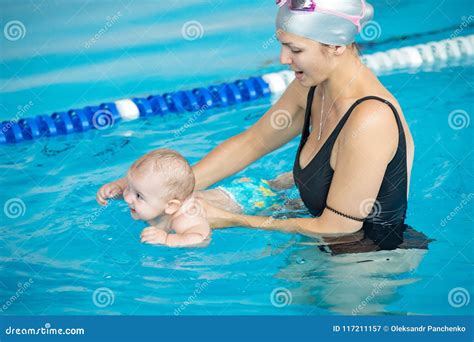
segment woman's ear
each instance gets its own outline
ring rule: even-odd
[[[171,215],[177,212],[181,206],[181,201],[177,200],[172,200],[168,201],[165,207],[165,213],[169,215]]]
[[[324,51],[326,55],[332,56],[339,56],[343,54],[346,49],[346,46],[344,45],[339,46],[337,45],[333,45],[321,44],[321,45],[325,51]]]
[[[337,57],[338,56],[342,55],[345,51],[346,50],[346,46],[344,45],[340,45],[342,46],[332,46],[334,49],[334,53]]]

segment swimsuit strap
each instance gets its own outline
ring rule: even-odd
[[[305,142],[308,137],[310,133],[309,130],[311,115],[311,108],[314,97],[316,86],[312,86],[314,87],[311,87],[308,93],[307,99],[307,103],[306,108],[304,125],[302,133],[302,138]]]

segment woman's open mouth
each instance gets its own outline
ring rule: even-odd
[[[304,75],[305,74],[301,71],[295,71],[295,76],[299,81]]]

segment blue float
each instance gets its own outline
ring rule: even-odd
[[[145,98],[133,98],[126,104],[134,108],[135,113],[139,112],[139,117],[146,118],[153,116],[161,116],[172,113],[195,112],[204,109],[219,107],[226,107],[270,96],[271,92],[268,84],[260,77],[253,77],[246,79],[188,90],[182,90],[161,95],[151,95]],[[2,122],[0,126],[0,144],[15,143],[26,141],[32,141],[41,137],[51,137],[59,135],[67,135],[84,132],[93,129],[105,129],[118,123],[122,118],[114,101],[94,106],[87,106],[81,109],[74,109],[56,112],[50,115],[41,115],[31,118],[24,118],[16,122]]]

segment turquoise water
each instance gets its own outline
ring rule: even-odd
[[[472,191],[473,160],[472,151],[472,124],[460,129],[447,119],[451,112],[473,114],[472,61],[464,60],[437,68],[385,75],[380,80],[398,97],[414,136],[416,147],[407,223],[434,239],[427,251],[412,250],[333,256],[320,252],[310,240],[297,236],[239,228],[216,231],[207,249],[172,249],[142,245],[138,237],[145,224],[131,220],[125,203],[117,202],[100,209],[94,199],[98,186],[121,176],[132,161],[153,148],[166,147],[176,149],[194,163],[222,141],[252,125],[271,104],[267,99],[243,107],[206,111],[190,124],[190,115],[173,115],[121,124],[112,129],[0,147],[1,205],[18,198],[22,204],[19,214],[2,212],[0,231],[0,307],[2,314],[162,314],[166,315],[209,314],[327,314],[348,313],[401,314],[472,314],[472,303],[457,304],[460,297],[473,294]],[[25,38],[13,41],[1,38],[0,119],[9,120],[16,114],[30,116],[128,97],[161,93],[278,71],[278,43],[268,43],[273,34],[274,2],[243,1],[218,11],[220,2],[210,6],[207,1],[184,2],[166,6],[152,2],[43,2],[36,8],[29,2],[2,1],[1,23],[19,19],[26,28]],[[435,38],[448,38],[452,32],[448,28],[459,26],[468,8],[468,1],[436,2],[376,1],[377,20],[382,28],[379,42],[403,35],[441,30]],[[297,146],[297,139],[242,171],[238,176],[271,178],[291,168]],[[192,41],[183,40],[181,29],[185,21],[199,21],[204,29],[202,37]],[[115,16],[119,18],[93,43],[91,39]],[[410,43],[395,41],[383,45],[384,50]],[[398,16],[407,15],[404,25],[397,25]],[[447,299],[453,288],[459,295]],[[187,125],[182,135],[173,134]]]

